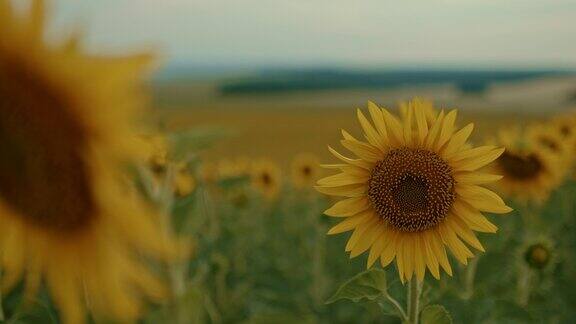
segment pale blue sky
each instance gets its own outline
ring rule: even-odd
[[[309,65],[314,64],[360,66],[437,65],[515,67],[519,66],[576,67],[576,0],[314,0],[55,0],[55,30],[61,30],[68,26],[84,26],[90,47],[99,50],[114,50],[154,46],[163,53],[167,61],[214,65],[224,64],[229,65]]]

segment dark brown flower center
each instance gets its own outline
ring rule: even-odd
[[[543,269],[548,263],[550,259],[550,254],[548,250],[544,245],[540,244],[534,244],[527,249],[524,256],[526,261],[530,267],[537,269]]]
[[[531,179],[540,174],[543,169],[543,166],[541,161],[535,154],[521,155],[516,154],[506,151],[500,157],[497,161],[503,171],[504,176],[518,180],[526,180]]]
[[[47,82],[38,76],[35,71],[15,62],[8,62],[0,60],[0,151],[0,199],[11,209],[32,224],[51,230],[65,231],[74,230],[84,226],[94,217],[96,207],[90,185],[87,163],[82,155],[86,149],[86,129],[68,108],[71,104]]]
[[[263,173],[261,178],[264,185],[268,186],[272,184],[272,177],[267,173]]]
[[[571,127],[567,125],[562,125],[560,128],[560,130],[561,134],[565,137],[569,137],[571,135],[572,131]]]
[[[305,166],[302,168],[302,172],[305,177],[307,177],[311,176],[312,172],[312,171],[311,167],[307,166]]]
[[[368,186],[368,199],[380,217],[399,230],[407,232],[416,232],[425,230],[439,224],[447,215],[455,198],[454,189],[455,183],[450,166],[435,153],[430,151],[419,149],[402,148],[390,151],[383,160],[378,163],[372,171]]]

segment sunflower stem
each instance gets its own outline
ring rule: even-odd
[[[528,303],[530,298],[531,290],[531,273],[528,269],[520,268],[520,274],[518,278],[517,287],[517,302],[519,306],[525,307]]]
[[[464,291],[462,295],[463,300],[464,299],[469,299],[473,296],[474,292],[474,284],[477,267],[480,256],[477,256],[471,260],[468,266],[466,267],[464,281],[465,279],[464,286]]]
[[[401,318],[402,322],[404,322],[408,321],[408,317],[406,313],[398,301],[391,296],[386,292],[385,291],[384,296],[388,302],[389,302],[395,307],[399,314]],[[384,309],[383,303],[379,302],[379,305]]]
[[[418,282],[417,277],[413,275],[408,285],[407,307],[408,317],[408,324],[418,324],[419,320],[419,302],[421,291],[421,283]]]

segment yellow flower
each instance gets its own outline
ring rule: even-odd
[[[573,112],[569,113],[563,114],[553,117],[549,123],[559,132],[563,139],[571,142],[574,144],[576,140],[576,114]]]
[[[494,172],[505,177],[494,186],[506,196],[513,197],[522,202],[529,202],[542,203],[547,200],[552,190],[559,186],[562,180],[566,170],[566,166],[562,162],[561,157],[557,154],[550,153],[550,148],[545,147],[534,140],[534,136],[528,136],[526,132],[518,129],[509,129],[500,131],[498,135],[494,140],[494,144],[504,146],[506,150],[500,157],[489,169]]]
[[[545,236],[540,235],[529,239],[520,246],[518,253],[520,264],[523,267],[538,271],[549,271],[553,269],[556,262],[557,256],[555,245],[552,240]]]
[[[386,110],[369,103],[372,124],[359,109],[358,117],[367,141],[361,141],[344,131],[342,145],[354,154],[354,158],[345,157],[330,147],[331,152],[344,163],[325,166],[341,172],[320,180],[317,188],[321,193],[345,197],[324,213],[344,220],[330,229],[329,234],[353,231],[345,249],[354,257],[369,250],[368,267],[372,266],[378,258],[383,267],[388,266],[395,258],[401,281],[410,280],[414,274],[419,281],[423,280],[427,268],[436,279],[440,277],[439,266],[451,276],[452,272],[446,253],[446,246],[463,265],[474,255],[464,242],[480,251],[484,249],[473,231],[494,233],[497,229],[481,212],[505,213],[512,211],[497,194],[480,185],[498,180],[502,177],[477,171],[500,156],[504,150],[493,146],[466,148],[465,144],[473,128],[472,123],[459,130],[454,126],[457,113],[454,109],[447,114],[442,110],[431,124],[426,119],[425,112],[417,101],[408,104],[410,108],[403,122]],[[413,136],[414,131],[418,132],[418,138]]]
[[[27,296],[32,299],[41,283],[45,283],[64,323],[80,323],[84,321],[86,306],[96,314],[124,321],[130,321],[137,317],[142,306],[138,291],[156,299],[164,295],[164,287],[146,268],[137,254],[165,258],[170,248],[168,240],[158,233],[155,217],[138,197],[135,190],[126,185],[123,170],[126,163],[143,159],[145,151],[134,135],[132,124],[143,102],[138,83],[150,61],[149,55],[120,58],[85,56],[74,39],[62,45],[48,45],[44,40],[44,0],[33,1],[29,11],[17,14],[7,0],[0,0],[0,177],[0,263],[4,290],[11,289],[24,277]]]
[[[218,179],[218,165],[215,163],[208,161],[203,161],[199,168],[199,177],[202,182],[207,184],[211,184],[217,181]]]
[[[535,124],[528,127],[526,131],[529,138],[530,136],[529,142],[533,143],[540,146],[550,154],[557,156],[561,165],[562,176],[567,173],[572,164],[575,151],[574,150],[574,142],[565,139],[557,128],[549,124]]]
[[[194,177],[191,173],[188,167],[185,163],[179,163],[176,167],[176,171],[174,177],[173,183],[175,195],[178,197],[186,197],[194,191],[196,187],[196,182]]]
[[[266,159],[262,159],[254,162],[252,167],[251,178],[252,186],[264,195],[267,199],[272,199],[276,197],[280,191],[281,187],[281,172],[279,168],[275,163],[271,161]]]
[[[160,135],[154,135],[145,139],[146,143],[149,147],[148,161],[149,167],[156,179],[162,179],[166,174],[168,162],[168,145],[167,141],[165,137]]]
[[[291,166],[291,175],[293,186],[300,189],[312,187],[315,182],[318,178],[320,173],[319,162],[318,158],[315,155],[302,153],[296,156],[293,160]]]
[[[222,159],[218,164],[218,175],[220,179],[228,179],[242,177],[249,175],[251,162],[248,158],[244,157],[238,157],[236,158]]]

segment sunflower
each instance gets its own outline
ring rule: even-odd
[[[320,192],[345,198],[324,212],[328,215],[345,219],[329,230],[328,234],[335,234],[353,230],[345,249],[354,257],[369,251],[367,266],[371,267],[378,258],[384,268],[395,259],[401,281],[409,280],[414,276],[422,282],[427,268],[436,279],[440,277],[439,266],[451,276],[452,272],[446,253],[446,246],[461,263],[466,264],[473,254],[464,242],[480,251],[484,249],[473,231],[494,233],[497,229],[481,212],[505,213],[512,211],[497,194],[480,186],[502,178],[498,176],[477,171],[494,160],[503,153],[503,149],[492,146],[484,146],[466,149],[465,144],[474,127],[471,123],[458,131],[454,125],[457,113],[454,109],[448,113],[441,111],[431,124],[427,122],[424,110],[418,101],[412,101],[408,106],[407,118],[402,122],[387,110],[369,102],[369,110],[373,123],[358,109],[358,117],[367,141],[358,140],[344,130],[342,145],[354,154],[356,158],[346,157],[329,147],[330,152],[344,163],[324,166],[341,172],[319,180],[317,188]],[[413,135],[415,129],[419,135],[416,139]]]
[[[527,131],[516,128],[499,131],[501,132],[492,140],[495,144],[504,146],[506,150],[495,163],[491,165],[489,169],[496,173],[504,176],[504,178],[496,184],[496,188],[506,196],[513,197],[524,203],[529,202],[534,202],[540,204],[547,200],[550,194],[562,181],[566,168],[562,161],[560,155],[551,153],[549,148],[536,141],[533,136],[528,136]]]
[[[267,199],[273,199],[277,196],[280,191],[281,187],[281,172],[279,168],[275,163],[271,161],[266,159],[262,159],[254,162],[252,166],[251,177],[252,186],[258,191],[264,195]]]
[[[312,187],[318,178],[320,173],[319,162],[318,158],[315,155],[307,153],[303,153],[296,156],[293,160],[291,164],[291,177],[294,187],[301,189],[306,188]]]
[[[220,180],[230,179],[244,177],[248,175],[250,171],[251,162],[248,158],[244,157],[237,157],[235,158],[231,158],[223,159],[218,162],[218,176]]]
[[[148,161],[149,167],[155,178],[159,179],[163,178],[166,174],[168,162],[168,145],[167,141],[165,137],[160,135],[155,135],[143,139],[147,142],[145,144],[149,145],[148,152],[149,150]]]
[[[186,163],[179,163],[176,166],[176,170],[173,181],[174,191],[175,195],[180,198],[185,197],[191,194],[195,190],[196,186],[196,181],[189,168]]]
[[[569,141],[573,143],[576,139],[576,114],[573,112],[569,113],[563,114],[556,116],[550,120],[550,124],[559,132],[561,136],[564,140]]]
[[[525,247],[522,252],[522,258],[525,265],[532,269],[540,271],[547,269],[553,263],[554,255],[553,250],[553,246],[547,241],[540,241],[531,244]]]
[[[517,280],[518,302],[521,305],[527,305],[534,289],[548,289],[553,286],[549,276],[554,272],[558,259],[556,248],[552,240],[545,236],[533,236],[529,237],[518,249],[516,255],[517,262],[519,266],[517,269]]]
[[[535,124],[528,127],[526,131],[529,138],[530,136],[530,141],[540,146],[550,154],[558,156],[559,161],[562,165],[560,169],[566,173],[571,166],[575,151],[573,147],[574,143],[565,139],[559,130],[551,125],[547,123],[545,124]]]
[[[96,314],[128,322],[139,315],[142,293],[157,299],[165,294],[163,285],[145,266],[139,255],[165,258],[172,243],[157,231],[155,218],[131,187],[126,185],[124,171],[128,162],[144,159],[145,151],[134,135],[133,122],[143,101],[138,82],[151,61],[149,55],[119,58],[86,56],[80,49],[76,39],[59,44],[49,45],[44,41],[44,0],[35,0],[26,13],[17,14],[8,0],[0,0],[0,146],[2,150],[0,161],[0,263],[2,270],[2,289],[9,290],[24,278],[27,298],[33,298],[41,283],[45,283],[64,323],[80,323],[84,321],[87,306]]]
[[[218,179],[218,166],[216,163],[209,161],[204,161],[200,164],[199,169],[199,178],[203,183],[207,184],[211,184],[215,183]]]

